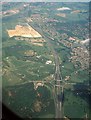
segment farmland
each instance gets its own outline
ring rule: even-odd
[[[89,35],[88,30],[88,4],[86,3],[56,3],[37,3],[24,3],[20,4],[14,3],[10,3],[3,5],[2,31],[2,61],[3,97],[3,103],[14,112],[18,115],[24,118],[55,118],[55,110],[56,112],[54,96],[55,76],[55,62],[56,64],[55,56],[57,55],[59,59],[59,68],[61,72],[61,76],[63,81],[64,92],[63,113],[64,113],[63,117],[72,118],[85,118],[86,114],[90,118],[89,111],[89,103],[88,96],[91,95],[91,92],[89,84],[89,68],[88,62],[89,58],[88,49],[89,46],[85,44],[80,44],[84,42],[82,41],[88,40]],[[11,12],[7,15],[3,14],[8,11]],[[12,10],[16,10],[16,13],[12,14]]]

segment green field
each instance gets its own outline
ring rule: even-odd
[[[64,89],[64,97],[63,110],[64,116],[67,116],[69,118],[84,118],[86,114],[89,116],[89,105],[87,97],[91,95],[91,91],[88,85],[89,81],[89,72],[88,68],[83,70],[80,66],[76,68],[74,64],[70,59],[72,57],[71,52],[72,54],[72,49],[78,46],[82,46],[76,41],[79,40],[80,41],[88,38],[88,3],[60,3],[42,2],[44,3],[26,3],[29,5],[28,7],[24,6],[25,3],[18,4],[16,3],[9,3],[2,6],[4,12],[5,11],[13,9],[20,9],[19,13],[9,16],[3,16],[2,21],[2,76],[3,98],[3,103],[10,109],[18,115],[24,118],[50,118],[53,120],[55,117],[55,110],[54,97],[52,93],[53,91],[53,84],[55,84],[54,78],[55,76],[55,60],[53,54],[53,50],[55,51],[59,58],[60,65],[59,65],[61,73],[63,79]],[[11,29],[15,29],[15,25],[25,25],[27,22],[26,18],[31,18],[33,22],[28,22],[32,27],[39,30],[39,33],[44,36],[46,36],[42,38],[46,41],[42,46],[36,46],[25,40],[16,40],[15,37],[10,38],[7,32],[7,30]],[[46,80],[47,82],[43,86],[39,86],[36,90],[35,88],[35,84],[30,81],[41,81],[42,83]],[[56,10],[62,6],[72,8],[68,11],[66,10],[60,11]],[[65,13],[66,17],[64,18],[56,15],[61,13]],[[80,10],[80,13],[76,13],[72,14],[73,10]],[[28,54],[24,54],[29,51],[33,51],[34,55]],[[74,41],[69,40],[70,36],[78,40]],[[70,47],[67,45],[70,43],[74,46]],[[47,61],[51,61],[53,63],[46,64]],[[65,80],[67,76],[69,76],[69,81]],[[71,84],[67,85],[66,83],[75,83],[75,85]],[[51,82],[52,84],[48,83]]]

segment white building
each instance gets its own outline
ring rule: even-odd
[[[46,64],[51,64],[52,62],[53,61],[50,60],[46,61]]]

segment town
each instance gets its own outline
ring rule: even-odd
[[[69,3],[45,2],[35,3],[37,2],[31,3],[19,3],[7,3],[2,5],[2,48],[3,46],[2,53],[2,62],[3,66],[2,68],[3,90],[3,101],[6,105],[10,109],[18,115],[23,118],[30,118],[28,119],[35,118],[64,118],[68,120],[72,118],[87,118],[91,117],[89,113],[89,103],[88,96],[91,95],[91,91],[89,83],[89,24],[89,20],[88,22],[89,16],[88,3]]]

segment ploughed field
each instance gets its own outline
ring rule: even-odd
[[[54,79],[55,67],[55,63],[53,54],[51,48],[47,42],[49,37],[53,48],[57,53],[59,57],[60,64],[60,68],[62,76],[64,87],[64,99],[63,108],[64,116],[67,116],[69,118],[84,118],[89,116],[89,105],[88,96],[91,95],[91,90],[88,85],[89,81],[89,75],[88,64],[84,64],[88,62],[88,49],[87,51],[88,46],[85,46],[85,40],[88,40],[88,29],[87,31],[88,23],[87,21],[88,17],[88,9],[87,11],[88,5],[85,3],[68,3],[70,4],[64,3],[21,3],[23,4],[12,3],[9,8],[6,4],[3,8],[5,12],[2,14],[7,14],[8,9],[13,9],[15,7],[20,11],[14,14],[13,15],[12,10],[10,15],[4,15],[2,21],[2,48],[3,46],[2,53],[2,60],[3,66],[2,70],[3,86],[3,100],[4,104],[17,114],[25,118],[37,117],[48,118],[55,118],[55,108],[53,96],[52,91],[53,93],[53,86],[49,83],[55,84]],[[25,23],[28,21],[29,25]],[[46,35],[48,37],[42,37]],[[28,7],[29,4],[29,9]],[[84,57],[84,62],[83,60]]]

